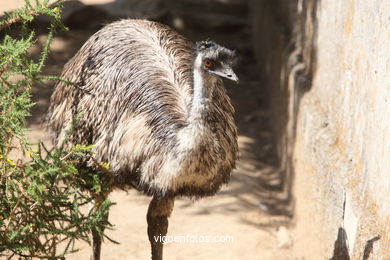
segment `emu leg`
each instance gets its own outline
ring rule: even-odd
[[[92,260],[100,260],[101,247],[102,241],[102,237],[100,236],[98,231],[94,228],[91,229],[92,237]],[[103,201],[105,200],[106,196],[100,196],[95,200],[95,204],[97,207],[98,210],[100,206]],[[107,222],[108,220],[108,212],[103,218],[103,222]],[[104,231],[103,229],[102,232]]]
[[[92,260],[100,260],[101,247],[102,239],[98,233],[96,229],[92,229],[92,240],[93,238],[92,245]]]
[[[168,218],[171,214],[174,204],[174,197],[164,198],[159,198],[153,197],[152,201],[150,202],[147,215],[148,231],[148,235],[151,246],[152,260],[163,260],[163,236],[166,236],[168,228]]]

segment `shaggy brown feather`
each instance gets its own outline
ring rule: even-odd
[[[46,121],[48,125],[54,132],[56,145],[61,144],[76,115],[80,114],[81,118],[68,141],[70,145],[79,144],[94,145],[94,160],[101,162],[110,162],[117,186],[129,184],[135,185],[146,193],[158,196],[185,195],[199,197],[214,194],[222,184],[227,182],[237,159],[237,132],[233,116],[234,110],[220,78],[212,79],[207,87],[207,106],[194,110],[193,98],[194,90],[193,67],[195,60],[195,47],[189,41],[168,27],[158,23],[142,20],[123,20],[108,25],[93,35],[65,66],[61,76],[78,84],[78,88],[62,82],[56,84]],[[192,133],[199,138],[188,146],[182,144]]]

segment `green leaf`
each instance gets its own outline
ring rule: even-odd
[[[33,257],[55,259],[75,251],[74,246],[75,240],[82,240],[90,243],[89,230],[95,228],[101,231],[101,235],[106,237],[102,230],[113,227],[105,218],[112,203],[107,200],[100,207],[94,206],[91,211],[87,212],[80,209],[93,202],[94,198],[99,197],[110,188],[110,182],[105,174],[91,173],[88,168],[81,168],[78,161],[92,154],[93,146],[78,145],[74,147],[58,147],[48,150],[41,142],[33,145],[26,135],[26,117],[30,115],[30,109],[34,104],[31,99],[31,90],[33,86],[37,88],[43,86],[38,84],[47,79],[62,81],[81,89],[77,84],[56,76],[42,75],[42,70],[48,58],[49,48],[55,33],[59,29],[66,29],[60,19],[60,15],[63,1],[57,1],[50,5],[48,0],[39,1],[35,0],[33,4],[27,0],[25,7],[6,14],[0,22],[0,31],[19,21],[22,25],[16,36],[5,35],[0,44],[0,231],[0,255],[7,258],[12,255],[25,259]],[[30,48],[37,44],[36,33],[26,24],[39,15],[45,15],[50,17],[51,23],[47,40],[37,62],[30,57]],[[16,153],[30,155],[28,160],[16,161],[11,154]],[[67,133],[69,137],[82,115],[79,115]],[[57,244],[64,238],[64,248]],[[109,168],[109,164],[103,162],[102,167]],[[33,146],[38,146],[38,151]]]

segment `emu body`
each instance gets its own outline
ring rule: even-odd
[[[114,186],[134,186],[153,197],[147,214],[149,239],[152,244],[152,259],[162,259],[162,245],[153,241],[153,235],[166,235],[169,216],[173,207],[174,197],[181,195],[195,197],[213,195],[229,178],[237,157],[237,132],[234,120],[234,110],[224,87],[221,77],[238,80],[231,68],[233,52],[212,42],[200,42],[195,46],[182,36],[166,26],[153,22],[142,20],[123,20],[106,26],[91,37],[71,60],[65,66],[61,76],[79,85],[77,87],[61,82],[57,84],[53,94],[46,122],[53,129],[57,146],[63,142],[66,133],[77,115],[82,115],[69,140],[69,144],[94,144],[94,161],[109,162],[114,178]],[[100,241],[94,237],[94,241],[100,249]],[[95,259],[99,259],[99,252],[95,252]],[[87,162],[88,166],[93,168],[92,162]]]

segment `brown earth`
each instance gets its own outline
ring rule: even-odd
[[[291,255],[291,239],[288,234],[290,218],[283,202],[284,197],[280,189],[281,180],[275,164],[275,159],[270,133],[267,126],[268,116],[265,104],[265,96],[262,92],[261,83],[256,74],[249,30],[238,29],[231,31],[209,31],[186,28],[183,33],[192,40],[209,38],[238,50],[242,58],[236,71],[241,80],[239,86],[228,83],[227,87],[236,109],[236,119],[239,129],[240,158],[237,168],[233,173],[230,183],[215,196],[197,201],[192,201],[185,198],[177,198],[171,219],[168,235],[175,236],[198,235],[223,235],[232,236],[234,241],[230,243],[171,243],[166,245],[164,251],[165,259],[294,259]],[[115,230],[108,232],[109,236],[120,243],[119,246],[108,241],[103,244],[102,259],[149,259],[150,249],[146,231],[146,212],[150,198],[134,190],[127,192],[114,191],[109,198],[116,204],[110,213],[110,222],[115,225]],[[59,75],[63,66],[98,27],[72,26],[69,32],[61,33],[55,38],[51,47],[51,52],[44,73]],[[32,94],[37,103],[32,112],[32,116],[29,120],[31,130],[28,135],[34,140],[41,140],[50,144],[48,134],[42,129],[41,122],[47,109],[53,83],[43,88],[35,88]],[[81,243],[76,246],[81,250],[71,255],[66,259],[89,259],[91,250],[89,245]],[[0,11],[9,10],[17,6],[19,1],[1,1]],[[41,43],[45,39],[46,35],[43,31],[39,37]],[[33,56],[38,53],[38,48],[32,51]]]

